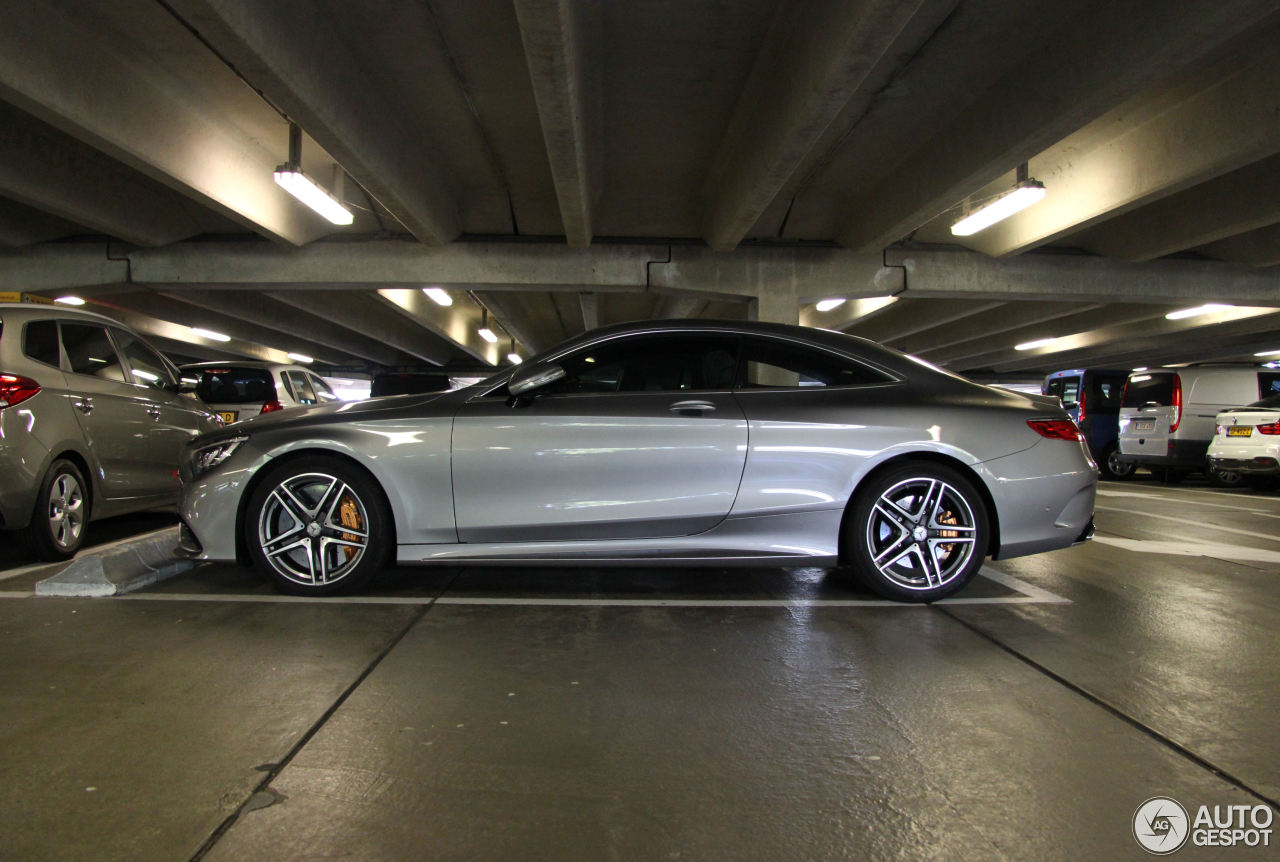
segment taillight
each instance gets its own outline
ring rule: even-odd
[[[1080,389],[1078,401],[1078,422],[1082,425],[1086,417],[1086,392],[1084,388],[1084,380],[1082,377],[1080,384]]]
[[[0,374],[0,409],[15,405],[31,397],[40,391],[40,386],[32,379],[17,375],[5,374]]]
[[[273,400],[265,403],[260,411],[260,415],[277,411],[282,410],[283,406],[279,400]]]
[[[1173,376],[1172,393],[1172,406],[1174,410],[1174,416],[1170,426],[1170,433],[1177,431],[1182,415],[1182,390],[1180,377],[1176,372]]]
[[[1259,433],[1271,436],[1280,435],[1280,422],[1275,422],[1256,426]]]
[[[1074,441],[1082,441],[1083,437],[1077,424],[1069,419],[1043,420],[1026,420],[1029,427],[1045,438]]]

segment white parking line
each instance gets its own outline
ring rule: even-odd
[[[1166,492],[1171,493],[1175,496],[1187,496],[1192,495],[1213,497],[1219,499],[1241,499],[1256,503],[1280,504],[1280,496],[1260,494],[1244,493],[1239,491],[1207,490],[1164,485],[1156,486],[1149,486],[1133,485],[1129,483],[1107,482],[1099,486],[1116,487],[1143,488],[1158,497],[1160,492]]]
[[[1223,532],[1263,539],[1271,541],[1280,541],[1280,537],[1272,533],[1264,533],[1210,524],[1194,520],[1124,508],[1101,505],[1096,505],[1095,508],[1100,510],[1126,513],[1140,516],[1146,518],[1153,518],[1190,526],[1201,527],[1218,532]]]
[[[179,601],[206,602],[401,605],[546,606],[585,607],[770,607],[786,608],[807,607],[914,607],[903,603],[882,599],[719,599],[595,598],[487,597],[432,597],[364,596],[304,597],[273,594],[256,595],[204,593],[156,593],[140,592],[111,597],[123,601]],[[1017,596],[977,597],[959,597],[942,600],[936,604],[1064,604],[1072,601],[985,565],[979,572],[982,576],[1018,592]],[[32,598],[30,593],[0,592],[0,598]]]
[[[1244,508],[1240,505],[1232,505],[1220,503],[1213,503],[1196,500],[1176,500],[1159,496],[1158,494],[1146,493],[1138,491],[1121,491],[1099,488],[1097,492],[1098,497],[1117,498],[1128,498],[1146,501],[1155,500],[1173,505],[1217,508],[1271,518],[1280,518],[1280,514],[1265,512],[1259,509]]]

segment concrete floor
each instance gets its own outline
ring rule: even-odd
[[[1252,805],[1279,800],[1280,496],[1139,483],[1103,483],[1095,542],[1072,550],[990,564],[960,599],[928,607],[887,605],[820,570],[396,569],[366,595],[347,600],[298,600],[279,596],[243,568],[206,566],[133,596],[110,599],[35,599],[29,593],[43,571],[14,555],[0,558],[0,859],[243,860],[564,859],[1145,859],[1131,832],[1134,811],[1148,797],[1171,796],[1194,815],[1197,805]],[[1269,848],[1183,846],[1175,859],[1278,858],[1274,840]]]

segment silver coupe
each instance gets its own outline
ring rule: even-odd
[[[319,596],[357,588],[393,559],[402,563],[575,564],[724,564],[845,567],[872,590],[897,600],[934,601],[965,587],[984,561],[1063,548],[1091,537],[1097,471],[1074,424],[1055,399],[982,386],[875,343],[831,331],[780,325],[698,320],[629,324],[592,331],[468,388],[446,393],[400,396],[272,414],[204,435],[187,446],[182,462],[182,547],[197,559],[250,562],[286,592]]]

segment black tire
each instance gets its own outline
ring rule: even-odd
[[[90,513],[89,487],[79,469],[73,462],[58,458],[49,467],[40,485],[31,520],[25,531],[26,542],[33,553],[41,560],[50,561],[66,560],[73,556],[83,544]]]
[[[1167,485],[1172,485],[1181,483],[1188,476],[1188,471],[1180,469],[1170,468],[1163,468],[1159,475],[1162,484]]]
[[[844,527],[843,546],[854,575],[869,589],[887,598],[908,602],[931,602],[950,596],[964,587],[980,569],[986,557],[990,527],[983,499],[969,479],[948,466],[920,461],[904,462],[874,477],[858,489]]]
[[[1215,468],[1209,468],[1208,472],[1210,481],[1214,486],[1226,488],[1235,488],[1243,486],[1246,479],[1242,473],[1235,471],[1222,471]]]
[[[351,592],[359,589],[385,566],[394,549],[394,531],[389,507],[379,484],[362,469],[338,458],[317,455],[296,458],[270,469],[251,497],[245,520],[245,539],[253,565],[283,592],[297,595],[318,596]]]
[[[1132,478],[1136,471],[1136,465],[1131,462],[1123,462],[1119,460],[1120,455],[1118,446],[1113,443],[1103,454],[1098,465],[1103,478],[1114,480],[1126,480]]]

